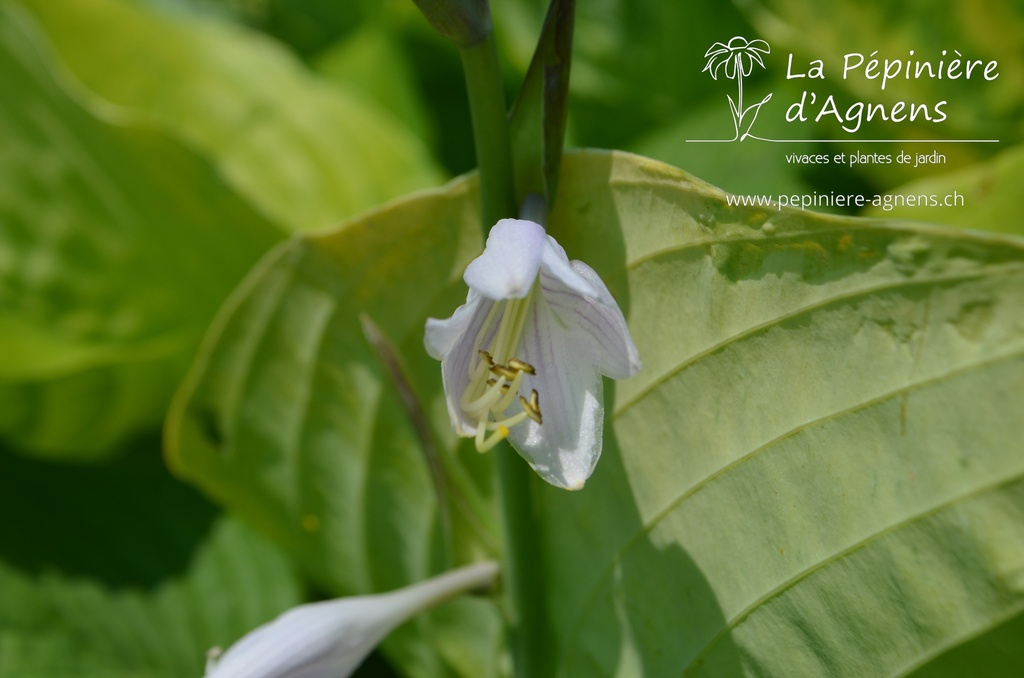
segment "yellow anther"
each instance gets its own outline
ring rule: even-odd
[[[478,353],[482,361],[486,362],[489,366],[493,367],[495,364],[491,354],[486,351],[487,350],[479,349]]]
[[[543,423],[542,419],[542,414],[539,408],[539,403],[537,391],[535,389],[531,395],[531,399],[529,402],[524,396],[519,396],[519,400],[525,414],[531,419],[539,424]]]
[[[512,369],[532,375],[536,374],[535,368],[530,364],[512,357],[508,362],[508,366]]]
[[[518,371],[501,364],[496,364],[491,367],[491,372],[499,376],[503,376],[510,381],[516,378]]]

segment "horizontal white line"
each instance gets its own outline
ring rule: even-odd
[[[929,143],[933,144],[948,143],[999,143],[998,139],[966,139],[944,140],[916,139],[777,139],[767,139],[756,137],[749,138],[759,141],[765,141],[773,143],[809,143],[813,142],[822,143]],[[687,139],[686,143],[731,143],[737,140],[721,140]]]

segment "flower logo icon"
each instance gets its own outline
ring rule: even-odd
[[[760,39],[748,40],[740,36],[735,36],[726,43],[715,42],[704,55],[707,61],[702,73],[707,70],[716,81],[720,72],[728,79],[736,79],[738,88],[738,95],[736,100],[727,94],[735,130],[735,136],[730,141],[742,140],[750,136],[750,130],[762,106],[772,98],[770,93],[759,102],[743,108],[743,78],[752,74],[755,63],[765,69],[762,55],[770,53],[770,47],[766,41]]]

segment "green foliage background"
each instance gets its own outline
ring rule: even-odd
[[[623,307],[645,362],[643,373],[609,388],[605,456],[586,490],[571,495],[537,485],[551,670],[560,675],[964,675],[1006,676],[1024,669],[1024,434],[1019,413],[1024,387],[1024,229],[1018,206],[1024,109],[1024,11],[1012,0],[925,2],[621,2],[579,2],[568,143],[633,151],[688,171],[624,153],[582,152],[567,157],[550,229],[571,255],[595,266]],[[300,0],[0,0],[0,524],[0,676],[199,676],[205,653],[305,599],[391,589],[470,559],[500,556],[490,459],[457,443],[448,427],[437,365],[421,350],[423,320],[448,316],[465,295],[460,272],[481,248],[475,180],[457,177],[475,165],[458,54],[432,33],[411,2]],[[764,36],[774,52],[749,82],[751,94],[792,101],[802,87],[784,79],[786,53],[806,60],[855,51],[956,48],[1001,63],[996,82],[915,82],[898,92],[916,100],[950,99],[950,129],[880,124],[863,131],[876,138],[997,137],[1001,144],[950,148],[948,165],[910,172],[881,164],[814,172],[788,165],[777,147],[684,143],[728,134],[724,83],[701,73],[706,47],[735,35]],[[500,610],[489,598],[449,603],[396,631],[367,675],[498,676],[508,672]],[[869,212],[888,221],[727,207],[722,192],[702,180],[734,192],[962,192],[966,207]],[[393,345],[426,412],[450,489],[442,503],[393,383],[363,335],[360,313],[372,319]],[[544,13],[543,2],[498,0],[493,9],[510,102],[529,61]],[[801,152],[838,152],[826,127],[809,129]],[[863,81],[831,81],[841,101],[878,97]],[[763,135],[794,134],[763,115]],[[897,216],[974,230],[895,223]]]

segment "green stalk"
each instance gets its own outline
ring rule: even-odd
[[[467,87],[475,148],[478,162],[482,207],[482,223],[485,234],[501,218],[515,216],[516,211],[510,141],[504,94],[493,34],[490,30],[480,42],[460,50]]]
[[[544,675],[543,665],[546,618],[543,603],[542,576],[539,568],[541,548],[533,507],[531,487],[531,472],[527,465],[509,445],[505,444],[495,451],[501,526],[504,545],[503,574],[515,673],[518,678],[536,678]],[[460,49],[466,80],[479,173],[482,208],[482,224],[485,235],[499,219],[516,216],[515,192],[509,131],[505,102],[493,33],[489,31],[482,41],[471,46]]]
[[[532,471],[510,445],[506,444],[495,450],[503,537],[505,548],[503,559],[503,573],[510,619],[510,638],[516,678],[538,678],[547,674],[544,665],[546,620],[543,602],[546,598],[539,566],[542,561],[537,528],[539,517],[534,514],[531,489]]]

